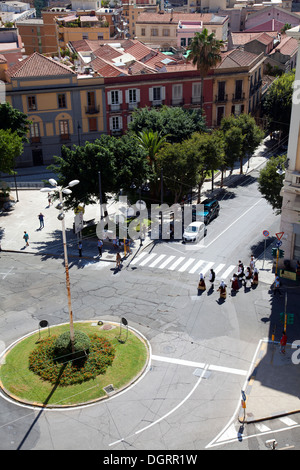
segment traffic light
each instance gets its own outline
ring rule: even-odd
[[[279,249],[279,258],[283,258],[284,256],[284,251]]]
[[[273,258],[277,257],[277,248],[272,248],[272,254]]]

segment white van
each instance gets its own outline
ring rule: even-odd
[[[197,242],[206,236],[207,230],[205,225],[204,222],[197,221],[188,225],[184,231],[183,236],[183,242]]]

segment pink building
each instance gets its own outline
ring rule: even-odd
[[[186,47],[189,45],[193,38],[196,32],[202,32],[203,28],[203,22],[201,21],[188,21],[182,20],[178,22],[177,31],[177,46],[180,47]]]

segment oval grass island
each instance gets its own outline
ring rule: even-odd
[[[66,352],[58,354],[58,339],[65,333],[69,332],[69,324],[59,325],[30,334],[18,341],[7,350],[0,367],[0,385],[4,394],[19,403],[44,408],[63,408],[79,406],[92,403],[109,397],[123,390],[136,381],[146,369],[149,361],[150,351],[146,339],[136,331],[130,328],[125,328],[116,323],[110,322],[85,321],[74,323],[74,330],[88,336],[88,351],[83,349],[81,354],[76,353],[75,358]]]

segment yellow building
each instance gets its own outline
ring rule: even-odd
[[[212,118],[213,126],[219,126],[223,117],[233,114],[237,115],[241,113],[250,113],[254,114],[259,107],[261,98],[261,93],[263,70],[263,66],[265,58],[263,53],[258,55],[238,49],[221,54],[223,55],[222,61],[214,70],[213,99],[213,107]]]
[[[6,100],[15,108],[25,113],[31,122],[29,136],[29,143],[25,145],[23,154],[17,162],[17,166],[28,166],[53,163],[53,155],[60,155],[62,145],[70,146],[83,144],[87,140],[96,140],[105,130],[104,117],[103,88],[104,78],[88,75],[78,75],[70,67],[38,53],[34,53],[15,66],[5,71],[6,91]]]
[[[201,22],[204,28],[208,29],[209,34],[214,33],[216,38],[216,39],[226,41],[228,36],[228,16],[219,16],[213,13],[207,13],[203,14],[193,13],[171,12],[161,11],[157,13],[140,13],[136,22],[136,38],[140,41],[146,44],[159,46],[164,48],[177,46],[177,30],[180,21],[186,21]]]

